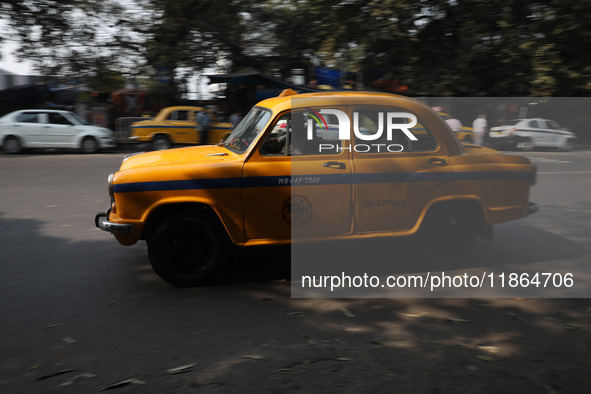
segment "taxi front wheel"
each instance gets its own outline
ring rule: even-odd
[[[165,135],[159,134],[154,137],[152,143],[152,149],[156,151],[169,149],[172,145],[170,139]]]
[[[98,143],[96,139],[92,137],[86,137],[82,140],[80,148],[82,152],[82,153],[91,154],[98,152],[99,148]]]
[[[182,287],[203,285],[208,281],[219,267],[225,251],[223,237],[216,225],[207,218],[198,216],[174,215],[157,227],[147,241],[149,260],[155,272],[164,280],[173,285]]]

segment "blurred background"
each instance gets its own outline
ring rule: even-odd
[[[572,0],[269,0],[206,1],[202,0],[5,0],[0,3],[0,44],[5,59],[19,61],[9,71],[0,69],[0,115],[20,108],[61,107],[74,110],[94,123],[114,128],[115,118],[155,114],[162,107],[179,104],[206,104],[214,106],[220,114],[244,113],[258,101],[291,86],[300,92],[321,89],[351,89],[384,91],[422,97],[504,97],[589,96],[591,88],[591,2]],[[580,134],[587,134],[584,118],[569,126]],[[432,105],[443,106],[439,100]]]

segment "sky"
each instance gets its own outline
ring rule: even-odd
[[[18,75],[34,75],[30,63],[24,62],[18,62],[17,59],[10,53],[15,50],[16,44],[12,42],[4,41],[2,45],[0,46],[2,54],[0,61],[0,69],[2,69]]]

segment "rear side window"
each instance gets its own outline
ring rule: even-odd
[[[529,126],[531,128],[543,128],[544,126],[540,124],[541,122],[536,121],[538,120],[532,120],[534,121],[530,121]]]
[[[17,116],[16,120],[17,122],[28,123],[39,123],[38,118],[38,113],[29,112],[25,112]]]
[[[387,130],[389,124],[387,123],[401,125],[407,124],[411,125],[412,119],[408,117],[391,117],[387,113],[398,113],[403,114],[406,112],[395,108],[359,108],[354,110],[353,115],[353,122],[361,137],[355,131],[355,151],[359,153],[384,153],[407,152],[423,152],[434,151],[439,147],[436,139],[428,129],[423,125],[419,118],[414,126],[405,128],[417,139],[414,140],[402,130],[404,127],[395,128],[390,134]]]

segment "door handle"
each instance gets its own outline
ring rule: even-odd
[[[428,163],[438,165],[445,165],[446,163],[447,162],[443,159],[439,158],[429,158],[427,161]]]
[[[346,167],[345,163],[341,162],[334,161],[331,161],[323,163],[323,167],[339,169],[346,169]]]

